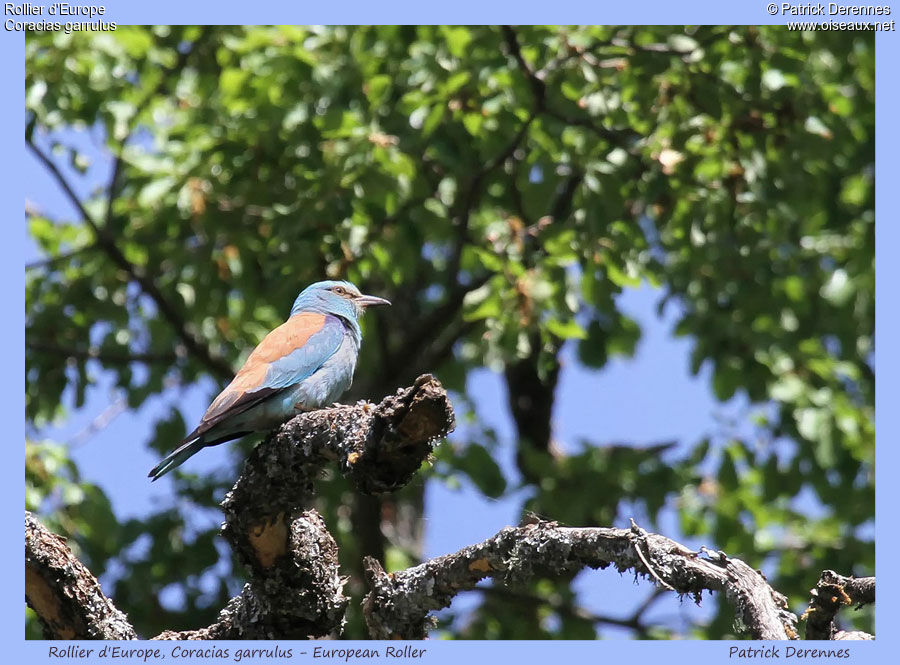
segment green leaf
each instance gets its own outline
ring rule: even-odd
[[[137,199],[139,205],[145,207],[153,207],[159,205],[163,197],[172,190],[175,184],[175,179],[172,177],[164,177],[152,181],[141,189]]]
[[[587,339],[587,332],[573,319],[562,321],[555,319],[551,319],[546,322],[546,326],[549,332],[562,339]]]
[[[739,370],[728,362],[716,364],[713,378],[713,388],[717,399],[721,401],[726,401],[732,398],[739,387],[741,383],[741,376]]]
[[[606,347],[607,343],[607,334],[597,321],[591,321],[588,326],[585,338],[578,344],[578,358],[581,363],[589,367],[597,368],[602,367],[607,362],[608,356]]]
[[[473,443],[466,446],[462,453],[456,460],[456,466],[466,474],[484,495],[492,498],[496,498],[502,495],[506,488],[506,482],[499,467],[485,448]]]

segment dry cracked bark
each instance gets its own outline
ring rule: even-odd
[[[124,614],[115,608],[113,604],[103,593],[99,583],[86,567],[77,559],[65,543],[65,539],[49,531],[31,513],[25,511],[25,578],[26,600],[38,616],[46,636],[61,639],[92,639],[119,640],[136,639],[136,633]]]
[[[836,627],[834,620],[839,610],[845,606],[854,605],[858,607],[875,602],[875,577],[856,578],[843,576],[831,570],[825,570],[821,575],[815,587],[810,590],[811,601],[802,618],[806,619],[806,640],[841,640],[854,639],[871,640],[873,636],[861,631],[841,631]]]
[[[755,639],[796,639],[796,617],[788,611],[786,599],[770,587],[762,575],[743,562],[717,553],[705,556],[661,535],[649,533],[633,524],[631,529],[561,527],[550,521],[505,529],[492,538],[449,555],[430,560],[418,566],[387,575],[375,560],[367,560],[367,578],[372,590],[364,601],[364,612],[370,633],[378,639],[420,639],[426,636],[430,623],[429,612],[448,606],[457,593],[472,588],[486,577],[506,585],[515,585],[537,575],[549,575],[575,572],[585,567],[604,569],[613,564],[619,572],[630,569],[680,594],[690,594],[698,598],[703,590],[723,591],[735,609],[736,617]]]
[[[305,509],[324,464],[335,462],[362,493],[387,492],[407,484],[440,439],[454,429],[453,409],[442,385],[430,375],[422,375],[413,385],[375,404],[363,402],[305,413],[284,424],[251,453],[237,482],[222,503],[225,519],[223,534],[247,570],[248,580],[240,595],[230,601],[213,624],[196,630],[163,632],[156,639],[276,639],[332,636],[340,633],[348,599],[343,593],[335,542],[317,511]],[[543,522],[504,530],[487,541],[388,576],[373,559],[365,563],[370,592],[364,600],[364,613],[372,638],[424,638],[427,634],[430,612],[449,605],[454,596],[485,578],[513,586],[536,574],[572,572],[584,567],[630,569],[677,593],[698,596],[704,590],[723,592],[735,609],[736,621],[757,639],[796,639],[796,617],[786,609],[786,600],[766,583],[762,575],[741,561],[717,552],[696,553],[665,537],[639,529],[569,528]],[[26,512],[26,600],[40,618],[48,638],[135,639],[137,635],[125,616],[104,596],[95,578],[74,556],[61,538],[52,534]]]
[[[365,402],[314,411],[294,418],[252,451],[240,477],[221,505],[225,514],[223,533],[250,576],[240,595],[228,604],[215,624],[200,631],[162,633],[161,639],[265,639],[318,637],[339,634],[348,602],[339,572],[337,545],[317,511],[303,509],[313,495],[314,482],[327,462],[337,462],[345,475],[364,493],[387,491],[406,485],[431,451],[435,442],[452,431],[455,423],[452,407],[442,386],[432,375],[423,375],[409,388],[400,390],[377,405]]]

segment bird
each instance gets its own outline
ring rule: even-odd
[[[346,281],[325,280],[311,284],[297,296],[287,321],[268,333],[253,351],[227,387],[213,400],[196,428],[180,442],[179,446],[158,463],[148,475],[154,482],[204,448],[232,440],[253,432],[271,429],[297,414],[334,403],[351,385],[362,340],[359,319],[368,306],[391,305],[387,299],[362,294],[356,286]]]

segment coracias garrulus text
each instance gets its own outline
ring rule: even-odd
[[[231,382],[214,400],[195,429],[149,473],[149,477],[155,480],[178,466],[203,448],[241,437],[252,432],[270,429],[299,413],[333,403],[351,384],[362,339],[359,318],[367,306],[391,304],[382,298],[362,294],[356,286],[346,281],[322,281],[310,285],[297,297],[287,321],[268,334],[254,350]]]

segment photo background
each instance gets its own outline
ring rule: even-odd
[[[767,233],[786,241],[781,233],[799,242],[805,232],[826,230],[830,236],[845,230],[851,250],[849,256],[831,249],[824,252],[832,262],[819,263],[817,272],[803,280],[787,282],[792,273],[772,274],[772,281],[737,283],[739,288],[751,292],[753,288],[772,300],[754,304],[756,312],[775,309],[780,297],[800,309],[812,302],[824,302],[825,313],[810,314],[801,321],[798,335],[784,335],[787,344],[795,343],[799,352],[803,334],[825,340],[816,360],[833,359],[836,365],[825,369],[829,377],[815,376],[801,395],[789,392],[796,384],[785,385],[784,377],[773,373],[761,380],[741,372],[721,371],[733,358],[755,358],[759,349],[742,353],[706,351],[711,361],[701,366],[694,377],[690,371],[691,353],[705,338],[728,339],[729,330],[705,327],[701,332],[688,326],[687,337],[672,338],[673,330],[679,321],[696,312],[697,301],[669,304],[658,319],[654,310],[666,289],[674,286],[664,280],[672,277],[671,266],[640,265],[636,276],[618,274],[621,284],[609,277],[609,262],[601,282],[608,291],[603,306],[615,305],[615,313],[628,316],[640,326],[640,340],[635,340],[631,326],[620,317],[617,322],[622,329],[614,347],[629,356],[630,344],[635,344],[633,358],[614,358],[597,369],[582,368],[578,351],[591,345],[609,350],[609,340],[562,341],[566,335],[579,335],[578,326],[589,330],[592,318],[603,319],[589,310],[594,303],[582,302],[573,311],[553,293],[542,305],[549,318],[536,317],[538,329],[550,339],[559,338],[559,356],[563,363],[553,409],[554,440],[570,459],[581,454],[580,460],[595,463],[592,476],[577,479],[585,485],[582,515],[601,504],[594,493],[599,486],[611,496],[611,521],[623,526],[629,516],[689,545],[713,544],[764,569],[771,577],[794,586],[796,603],[802,603],[804,591],[820,573],[819,562],[836,569],[826,558],[840,556],[849,566],[859,566],[851,571],[863,575],[874,560],[874,505],[871,460],[874,442],[871,416],[872,395],[864,384],[867,378],[846,379],[846,369],[836,366],[837,361],[857,362],[857,370],[874,364],[874,355],[847,349],[845,343],[836,347],[828,342],[828,335],[869,335],[874,324],[872,257],[873,245],[873,132],[866,133],[874,124],[872,90],[872,39],[869,36],[851,40],[815,36],[825,41],[814,43],[826,50],[848,49],[819,72],[824,79],[816,89],[800,85],[815,82],[814,60],[802,56],[807,45],[798,40],[789,50],[781,41],[800,36],[763,28],[758,39],[763,44],[762,53],[791,54],[778,62],[781,79],[772,73],[771,58],[753,61],[759,67],[756,90],[769,97],[742,96],[737,102],[743,111],[763,102],[774,104],[799,96],[811,105],[798,103],[794,118],[777,118],[773,128],[765,125],[771,118],[762,118],[766,131],[784,138],[795,152],[777,146],[787,154],[776,153],[786,161],[779,165],[781,177],[791,174],[793,167],[798,181],[815,183],[815,192],[795,187],[767,188],[765,176],[756,182],[757,193],[766,193],[770,198],[749,202],[748,209],[777,209],[779,224],[752,236],[752,245]],[[98,485],[108,497],[117,523],[132,518],[144,525],[161,509],[171,516],[171,505],[185,522],[167,525],[171,533],[201,536],[217,524],[217,511],[195,507],[183,498],[174,499],[176,493],[197,495],[229,487],[242,454],[233,446],[206,451],[188,464],[187,471],[198,475],[174,487],[169,482],[143,485],[146,470],[159,454],[141,445],[153,436],[156,423],[170,415],[170,406],[177,404],[188,427],[201,413],[218,384],[191,367],[188,376],[196,375],[196,381],[183,381],[183,387],[165,389],[146,401],[136,413],[122,413],[106,428],[90,436],[82,435],[85,426],[116,399],[110,395],[114,375],[102,372],[99,367],[89,368],[98,376],[98,385],[88,390],[86,403],[73,409],[73,391],[69,387],[55,399],[67,406],[69,413],[64,423],[49,428],[41,425],[37,415],[33,438],[80,442],[71,453],[83,482]],[[424,527],[424,556],[446,553],[495,533],[501,526],[518,522],[523,499],[537,495],[550,510],[537,510],[542,516],[568,523],[564,510],[555,505],[553,488],[543,492],[528,488],[513,490],[520,479],[514,444],[520,438],[508,414],[503,375],[479,366],[478,358],[491,357],[493,364],[507,363],[521,350],[514,348],[479,348],[480,355],[465,358],[462,347],[459,354],[465,358],[461,364],[469,373],[464,381],[458,374],[446,382],[461,391],[455,404],[462,411],[466,410],[462,392],[474,404],[475,422],[470,425],[461,424],[445,454],[440,455],[436,467],[446,478],[429,480],[425,491],[424,516],[414,523]],[[622,487],[622,470],[609,463],[610,442],[622,442],[635,451],[663,441],[675,440],[678,444],[663,460],[673,469],[695,449],[696,443],[709,436],[709,451],[691,469],[696,477],[682,485],[668,485],[659,512],[635,502]],[[689,155],[685,165],[667,166],[663,151],[666,137],[674,148],[680,148],[697,129],[690,125],[690,109],[678,109],[668,137],[664,123],[658,134],[636,139],[639,159],[652,164],[650,176],[635,183],[623,179],[622,188],[634,187],[638,196],[691,194],[691,177],[677,178],[680,169],[699,179],[698,169],[715,168],[702,160],[715,160],[715,150],[710,155]],[[178,615],[197,617],[207,601],[214,613],[224,592],[232,595],[237,588],[219,585],[223,574],[231,573],[227,555],[201,570],[184,584],[180,577],[161,575],[146,591],[157,595],[164,612],[156,616],[177,620]],[[630,578],[589,571],[580,575],[574,584],[574,602],[602,616],[627,617],[632,606],[639,604],[651,590],[646,583],[635,589]],[[673,635],[724,636],[728,630],[727,614],[716,613],[715,601],[705,601],[703,609],[695,610],[689,603],[679,604],[675,599],[661,599],[646,616],[647,624],[662,627],[661,637]],[[109,182],[110,158],[104,144],[103,127],[91,124],[90,130],[73,131],[63,126],[51,136],[63,144],[76,146],[77,153],[92,163],[84,175],[77,174],[67,165],[60,166],[82,196],[89,197],[96,186]],[[169,220],[159,228],[177,228],[185,220],[184,203],[179,204],[179,193],[171,184],[155,204],[146,190],[167,177],[154,171],[151,178],[145,165],[135,169],[136,179],[133,190],[122,194],[123,215],[127,214],[124,201],[130,197],[140,205],[141,192],[146,198],[150,232],[157,219],[169,212]],[[28,162],[26,198],[37,204],[42,217],[53,220],[56,226],[72,218],[73,210],[58,195],[35,161]],[[127,555],[135,561],[96,561],[110,569],[104,573],[104,587],[118,602],[120,587],[139,561],[150,563],[154,540],[133,543]],[[475,607],[484,600],[486,594],[473,594],[459,601],[445,616],[455,630],[483,630],[482,636],[505,637],[489,632],[498,629],[487,620],[498,613],[492,604],[489,617],[479,624]],[[831,380],[827,387],[847,395],[850,403],[858,409],[850,417],[855,419],[858,437],[851,439],[838,422],[845,414],[816,415],[831,407],[813,401],[812,392],[824,388],[819,382]],[[515,127],[508,120],[517,117],[512,102],[520,102],[525,110],[532,91],[527,78],[519,73],[512,88],[511,110],[501,106],[498,113],[510,112],[482,135],[486,148],[509,136]],[[683,86],[693,63],[683,63],[684,55],[652,54],[657,62],[663,59],[660,74],[645,75],[648,99],[658,100],[668,75]],[[571,259],[572,248],[582,249],[577,241],[561,249],[562,260],[549,265],[546,275],[575,284],[576,297],[584,297],[583,284],[579,283],[586,265],[596,269],[583,255]],[[585,621],[566,619],[537,607],[530,618],[547,636],[585,636]],[[644,230],[647,222],[683,225],[685,232],[694,230],[684,222],[699,210],[707,213],[704,223],[715,225],[734,222],[726,215],[713,215],[703,208],[706,203],[675,197],[696,207],[653,221],[646,214],[633,220],[643,235],[653,237]],[[490,242],[489,235],[503,216],[497,212],[510,203],[486,186],[487,207],[476,217],[473,227]],[[292,294],[317,277],[314,271],[301,263],[295,285],[291,257],[280,257],[271,267],[274,274],[291,276],[276,289]],[[384,295],[392,296],[391,256],[370,268],[347,266],[348,274],[357,281],[373,281],[387,289]],[[254,293],[253,303],[263,300],[265,321],[275,323],[288,307],[293,294],[276,303],[271,283]],[[690,503],[712,488],[702,485],[705,478],[715,478],[720,486],[730,467],[736,486],[723,489],[726,493],[734,492],[736,508],[716,494],[706,497],[706,502]],[[790,491],[787,469],[792,456],[807,459],[814,466],[796,491]],[[466,455],[467,446],[483,446],[497,460],[508,491],[498,499],[483,496],[497,493],[497,474],[490,469],[489,457]],[[586,184],[581,195],[585,201],[603,202],[592,208],[586,218],[600,220],[600,224],[615,221],[607,199],[590,193]],[[673,29],[637,29],[636,42],[672,45]],[[421,253],[421,261],[429,263],[438,273],[444,267],[438,248],[446,238],[439,229],[431,246]],[[234,345],[250,345],[266,327],[235,314],[234,319],[246,322]],[[502,34],[485,32],[485,54],[489,35],[501,47],[491,57],[496,66],[516,71],[513,57],[502,53]],[[827,297],[838,271],[843,270],[853,288],[849,297],[846,294],[835,294],[842,303],[831,302]],[[567,588],[536,584],[532,594],[541,600],[563,595],[563,605],[570,602]],[[611,150],[600,141],[584,148],[581,157],[588,161],[607,161]],[[395,148],[402,153],[408,138],[415,141],[418,133],[410,120],[415,110],[393,109],[393,114],[406,118],[407,133]],[[153,154],[148,131],[139,126],[130,145],[136,153]],[[466,117],[473,114],[459,108],[459,118],[447,103],[452,129],[468,131],[477,122]],[[503,321],[497,310],[485,318],[472,317],[474,307],[459,318],[468,316],[486,327],[499,320],[499,330],[513,328],[517,322]],[[567,98],[561,86],[552,99],[570,112],[585,112],[576,98]],[[822,450],[823,419],[836,438],[830,440],[839,457],[827,458]],[[73,489],[57,488],[64,510],[85,501]],[[107,334],[115,339],[115,329],[100,325],[81,341],[101,343]],[[26,262],[37,259],[47,252],[47,238],[57,233],[58,227],[44,237],[43,249],[31,243]],[[634,635],[603,623],[591,623],[603,636]],[[171,428],[156,437],[157,448],[165,448],[178,439]],[[101,113],[115,122],[115,106],[107,108],[110,95],[102,95]],[[416,294],[423,307],[439,302],[440,294]],[[540,32],[523,29],[522,43],[541,42]],[[422,39],[424,43],[448,43],[450,38],[437,32]],[[765,391],[752,402],[746,397],[745,383]],[[524,625],[522,617],[498,622],[500,629]],[[191,306],[191,316],[201,323],[210,314]],[[208,485],[203,485],[202,475],[219,468],[218,476]],[[395,563],[408,565],[409,552],[393,553]],[[394,311],[377,315],[380,324],[390,326]],[[839,476],[814,483],[815,470]],[[533,169],[524,177],[532,186],[542,184]],[[184,282],[176,267],[171,270],[172,287]],[[470,262],[491,264],[491,258],[475,253]],[[764,413],[770,422],[754,425],[753,414]],[[139,369],[126,383],[128,387],[143,380]],[[96,76],[96,68],[72,73],[77,76]],[[855,613],[855,619],[865,626],[871,615]],[[809,269],[811,264],[792,264],[790,259],[779,265]],[[840,112],[844,98],[853,100],[850,111]],[[45,148],[50,146],[47,137],[39,135],[34,139]],[[146,587],[146,578],[132,577],[135,586]],[[229,230],[229,239],[240,238],[240,227]],[[728,322],[730,310],[717,319],[708,319],[717,323]],[[761,512],[752,512],[749,522],[743,512],[750,505]],[[609,79],[609,86],[622,86],[621,76]],[[216,224],[212,211],[200,224]],[[821,117],[811,113],[814,101],[820,104]],[[32,399],[53,402],[44,391]],[[117,279],[91,272],[88,279]],[[625,460],[624,467],[635,467],[643,460]],[[709,62],[701,57],[695,66],[702,71]],[[716,257],[722,262],[714,267],[728,265],[728,255]],[[662,274],[662,287],[652,288],[647,281],[659,281]],[[847,214],[857,223],[847,232]],[[461,483],[461,491],[449,489],[447,484]],[[372,148],[371,133],[360,135]],[[128,239],[138,245],[146,244],[146,238]],[[143,304],[137,294],[129,294],[140,308]],[[409,148],[409,155],[422,147],[416,142]],[[120,551],[113,548],[122,543],[105,543],[109,551]],[[536,219],[541,203],[531,203]],[[215,551],[216,545],[212,540],[202,546]],[[340,247],[326,247],[337,258]],[[88,328],[102,317],[88,317]],[[579,442],[585,438],[590,444],[585,452]],[[243,88],[233,90],[236,99],[241,99]],[[377,215],[365,220],[363,225],[377,222]],[[372,336],[372,322],[367,322],[366,334]],[[693,515],[706,516],[697,523],[690,520]],[[581,230],[572,214],[571,228]],[[180,41],[169,35],[177,52]],[[459,54],[477,58],[480,51]],[[735,150],[738,157],[744,157],[740,144]],[[733,53],[720,55],[720,65]],[[264,122],[256,140],[268,129]],[[157,260],[167,256],[160,246]],[[374,344],[366,343],[364,353],[369,353]],[[674,57],[676,73],[668,72]],[[345,141],[357,148],[352,135]],[[422,231],[427,240],[434,229]],[[53,330],[59,317],[44,330]],[[782,436],[784,427],[795,436]],[[634,124],[641,116],[625,118]],[[560,472],[561,482],[572,482]],[[696,496],[685,496],[684,491],[695,491]],[[540,143],[531,150],[540,155]],[[216,249],[227,255],[223,243]],[[700,90],[701,105],[707,89]],[[855,88],[852,95],[847,93],[847,85]],[[372,247],[359,247],[360,255]],[[252,39],[264,39],[265,35],[255,34]],[[238,347],[225,352],[237,355]],[[809,436],[798,436],[801,427]],[[578,155],[577,147],[565,148]],[[813,195],[829,191],[829,197]],[[473,340],[482,329],[470,333]],[[813,208],[822,207],[818,218]],[[849,496],[852,516],[847,514]],[[365,395],[376,400],[381,394]],[[223,76],[220,74],[217,85],[222,86]],[[729,395],[729,385],[738,396]],[[773,474],[766,484],[765,473]],[[821,126],[809,120],[817,117]],[[152,245],[143,248],[153,254]],[[641,488],[633,493],[642,497]],[[673,94],[674,107],[679,97]],[[782,462],[773,466],[773,458]],[[444,379],[439,369],[434,372]],[[789,561],[787,572],[782,567]]]

